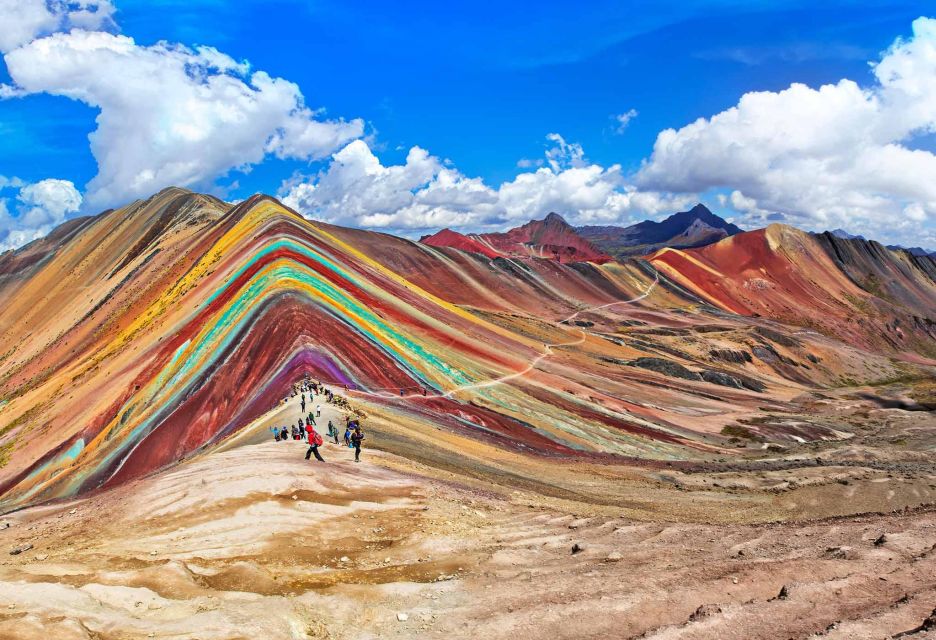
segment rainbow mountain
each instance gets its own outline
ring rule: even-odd
[[[909,366],[929,366],[936,282],[923,261],[879,267],[904,279],[875,293],[852,283],[859,255],[832,262],[820,241],[794,230],[735,235],[703,249],[663,250],[645,258],[597,263],[486,255],[306,220],[268,196],[255,196],[233,207],[214,198],[173,188],[120,209],[68,222],[46,238],[0,257],[0,504],[2,511],[134,480],[219,446],[276,406],[303,375],[322,381],[380,420],[382,447],[438,467],[459,469],[461,456],[491,457],[498,450],[603,464],[675,464],[734,451],[723,429],[768,407],[778,411],[805,389],[893,377]],[[868,310],[869,324],[841,331],[790,311],[832,287],[840,287],[822,314]],[[760,422],[755,429],[764,439],[836,439],[844,435],[831,424],[788,427]],[[883,325],[902,337],[882,341],[873,337]],[[498,469],[515,481],[523,471]]]

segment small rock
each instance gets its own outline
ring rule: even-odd
[[[623,558],[622,554],[616,551],[613,551],[607,556],[606,561],[609,562],[620,562]]]
[[[297,495],[293,495],[292,494],[291,499],[295,501],[296,499],[297,501]]]
[[[48,558],[48,554],[38,554],[35,556],[35,560],[40,561],[44,561]]]
[[[887,541],[886,535],[883,532],[880,536],[873,541],[873,545],[876,547],[879,547],[885,544]]]
[[[350,562],[350,558],[346,556],[342,556],[339,560],[339,562],[344,563]]]
[[[408,614],[404,613],[400,612],[402,613],[398,613],[396,617],[399,622],[406,622],[409,618]]]
[[[151,556],[155,556],[159,554],[158,553],[156,550],[152,550],[150,553]]]
[[[698,607],[694,613],[690,615],[689,620],[694,621],[700,620],[722,612],[722,610],[717,604],[703,604]]]
[[[33,544],[28,543],[20,546],[15,547],[10,551],[10,555],[18,555],[33,548]]]
[[[736,585],[740,582],[739,581],[737,577],[732,577],[732,583]]]
[[[74,508],[69,511],[69,515],[73,515],[77,514],[77,508]]]
[[[772,600],[784,600],[788,599],[789,595],[789,591],[787,585],[783,585],[777,596]]]
[[[825,553],[830,557],[836,559],[847,559],[851,548],[849,547],[843,546],[841,547],[831,547],[827,548]]]
[[[8,522],[3,522],[1,523],[0,524],[0,529],[6,529],[10,527],[12,523]]]
[[[574,555],[584,551],[584,547],[578,543],[574,543],[571,549],[571,553]]]

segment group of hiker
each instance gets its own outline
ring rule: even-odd
[[[310,445],[305,456],[308,461],[313,454],[319,462],[325,462],[318,448],[324,444],[324,438],[315,430],[317,418],[321,418],[321,404],[316,404],[315,411],[310,411],[304,418],[300,417],[296,425],[278,427],[272,426],[270,429],[276,441],[298,440],[305,441]],[[301,413],[306,414],[306,393],[308,393],[310,408],[314,398],[323,395],[326,402],[347,406],[344,402],[336,402],[336,395],[319,383],[305,379],[293,387],[292,397],[299,396]],[[355,450],[355,462],[360,462],[361,445],[365,437],[359,420],[346,417],[346,427],[344,437],[344,445]],[[340,444],[338,428],[329,419],[326,434],[336,444]],[[291,397],[286,397],[283,402],[288,402]]]

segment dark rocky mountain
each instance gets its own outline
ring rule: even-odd
[[[914,256],[919,257],[925,256],[932,257],[936,257],[936,251],[933,251],[919,247],[906,247],[899,245],[886,245],[886,248],[892,250],[900,250],[905,251]],[[863,235],[852,234],[838,227],[837,229],[825,232],[833,236],[840,239],[868,241]]]
[[[580,236],[589,241],[602,251],[616,257],[636,256],[650,253],[664,247],[689,248],[708,245],[721,239],[742,232],[740,228],[716,215],[702,204],[698,204],[690,210],[673,214],[661,222],[645,221],[628,227],[612,226],[583,226],[575,229]]]
[[[841,239],[851,239],[866,240],[862,235],[858,235],[852,234],[841,228],[837,228],[837,229],[827,232],[834,236]]]
[[[914,256],[921,257],[931,257],[936,258],[936,251],[932,251],[919,247],[905,247],[898,245],[887,245],[887,248],[893,250],[903,250]]]

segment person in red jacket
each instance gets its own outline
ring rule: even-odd
[[[323,444],[323,439],[321,435],[317,433],[313,427],[310,424],[306,429],[310,446],[305,456],[305,460],[309,460],[312,453],[318,461],[325,462],[318,450],[318,447]]]

